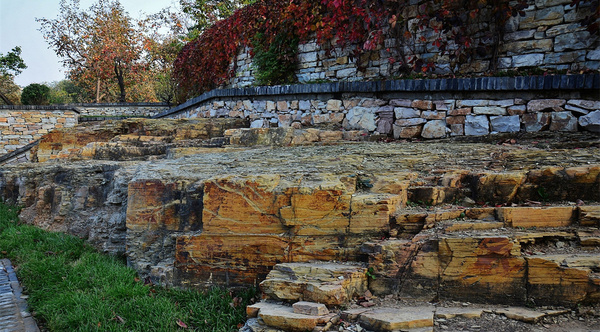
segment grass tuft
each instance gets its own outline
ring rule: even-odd
[[[4,257],[10,258],[25,289],[29,296],[28,303],[38,322],[50,331],[175,331],[182,330],[181,323],[191,331],[237,331],[238,327],[245,319],[245,307],[256,294],[254,288],[236,293],[221,288],[216,288],[202,292],[188,290],[170,289],[154,285],[146,285],[138,277],[134,270],[126,266],[117,258],[99,253],[79,238],[65,234],[48,232],[31,226],[19,224],[17,208],[0,204],[0,251]]]

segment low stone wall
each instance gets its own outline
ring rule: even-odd
[[[165,110],[170,108],[170,105],[166,103],[105,103],[101,104],[76,104],[71,106],[75,107],[80,112],[81,116],[100,117],[151,117]]]
[[[27,145],[32,142],[39,139],[44,135],[55,129],[72,127],[78,124],[82,119],[91,120],[101,120],[118,117],[150,117],[168,109],[170,105],[162,103],[113,103],[109,104],[82,104],[47,106],[25,106],[21,105],[9,106],[0,106],[0,155],[12,152]]]
[[[78,122],[79,112],[71,107],[41,106],[2,106],[0,109],[0,154],[8,153],[16,150],[38,139],[52,130],[57,128],[74,127]]]
[[[214,90],[157,116],[174,118],[219,117],[245,118],[250,120],[252,128],[277,127],[320,127],[349,130],[362,130],[371,134],[381,134],[401,138],[441,138],[449,136],[477,136],[495,133],[534,132],[546,130],[557,131],[586,131],[600,132],[600,74],[590,75],[558,75],[554,76],[417,80],[371,82],[335,83]]]
[[[401,47],[407,62],[416,57],[435,64],[433,73],[444,75],[480,75],[494,68],[494,60],[497,70],[509,70],[533,68],[578,71],[584,68],[598,70],[600,66],[600,46],[598,36],[591,33],[581,24],[585,17],[592,14],[589,4],[584,4],[577,10],[570,0],[528,0],[529,7],[524,10],[525,16],[517,16],[508,20],[503,38],[499,43],[497,57],[495,61],[491,53],[476,56],[467,63],[457,65],[449,55],[457,47],[451,42],[447,53],[443,54],[433,45],[438,34],[431,30],[416,33],[414,44],[409,43]],[[398,74],[401,63],[396,40],[389,37],[377,50],[364,54],[360,57],[352,56],[354,50],[352,47],[328,49],[315,41],[311,41],[300,44],[298,50],[298,66],[296,77],[300,83],[320,81],[362,81],[370,79],[389,79]],[[229,83],[229,87],[247,87],[255,84],[255,71],[250,50],[246,48],[241,50],[231,67],[236,73]],[[403,17],[410,24],[415,21],[418,14],[418,6],[422,1],[412,1]],[[489,27],[485,25],[471,27],[483,35]],[[481,42],[489,47],[489,40],[476,40],[474,44]]]

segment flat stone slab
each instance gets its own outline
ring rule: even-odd
[[[258,313],[258,315],[268,327],[282,329],[286,331],[311,331],[319,326],[324,326],[328,323],[337,321],[339,316],[333,313],[319,316],[301,314],[295,313],[292,307],[282,305],[267,303],[263,303]]]
[[[389,331],[422,328],[432,327],[434,323],[434,317],[435,307],[431,306],[424,306],[420,307],[386,308],[379,308],[368,311],[359,315],[359,323],[365,328],[377,331]]]
[[[558,315],[565,314],[570,312],[570,310],[554,310],[536,311],[524,308],[516,307],[512,307],[510,308],[495,310],[495,314],[503,314],[508,318],[525,322],[530,323],[534,323],[538,322],[542,318],[548,316],[553,316]]]
[[[453,319],[451,318],[459,317],[471,319],[480,318],[484,311],[484,309],[478,308],[464,308],[456,307],[458,308],[451,307],[445,308],[447,307],[441,307],[436,309],[435,316],[436,318]]]

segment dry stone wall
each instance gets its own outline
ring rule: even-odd
[[[571,5],[572,0],[529,0],[529,7],[525,9],[525,17],[518,16],[510,19],[505,26],[506,33],[499,44],[498,55],[496,63],[498,70],[537,68],[577,71],[584,69],[598,70],[600,66],[600,43],[597,35],[593,35],[582,26],[582,20],[592,12],[589,6],[582,6],[578,9]],[[327,49],[313,40],[299,45],[297,78],[300,83],[320,81],[357,81],[394,78],[400,66],[400,61],[390,62],[390,57],[398,58],[394,50],[397,44],[396,39],[388,38],[378,50],[358,57],[352,57],[352,47]],[[446,54],[442,54],[431,44],[436,35],[431,31],[425,31],[417,37],[423,36],[426,42],[418,42],[413,45],[403,45],[402,50],[409,60],[414,56],[436,63],[435,74],[450,75],[481,75],[493,67],[491,55],[476,58],[466,64],[458,65]],[[232,65],[237,75],[230,81],[229,87],[246,87],[255,84],[255,71],[249,49],[243,49]],[[417,15],[416,7],[419,1],[414,1],[414,5],[409,7],[404,15],[409,21],[414,20]],[[486,24],[477,29],[487,29]],[[359,62],[364,69],[359,71]]]
[[[396,138],[424,138],[429,139],[456,136],[479,136],[498,133],[535,132],[546,130],[564,132],[587,131],[600,132],[600,75],[566,75],[507,78],[478,78],[336,83],[216,90],[210,92],[157,116],[177,118],[204,118],[219,117],[244,118],[250,120],[252,128],[285,127],[301,128],[308,127],[322,127],[331,129],[360,130],[366,134],[387,135]]]
[[[52,106],[0,106],[0,155],[13,152],[39,139],[44,135],[56,129],[73,127],[86,117],[104,118],[109,117],[149,117],[167,109],[169,104],[143,103],[135,103],[133,104],[83,104]],[[12,161],[24,161],[17,158]]]

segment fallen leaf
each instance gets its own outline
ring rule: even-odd
[[[188,328],[187,324],[185,324],[182,320],[178,319],[177,321],[177,325],[182,328],[186,329]]]

